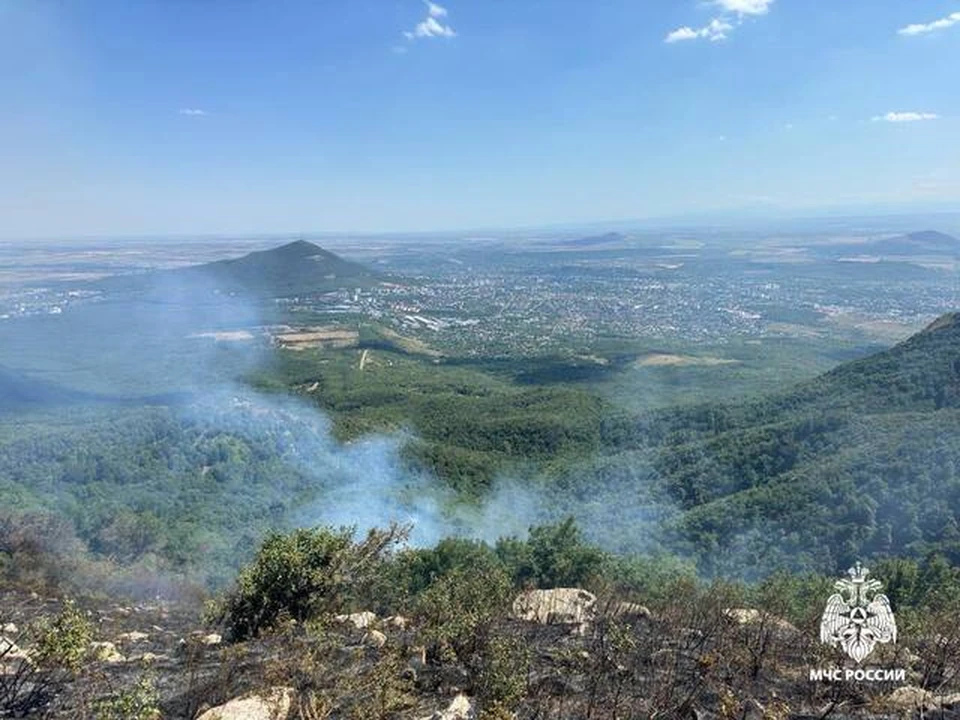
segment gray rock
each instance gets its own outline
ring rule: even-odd
[[[366,629],[377,620],[376,614],[369,611],[363,611],[355,613],[339,615],[335,616],[335,620],[339,622],[352,624],[357,629]]]
[[[519,619],[540,624],[571,624],[580,626],[593,619],[596,596],[585,590],[577,588],[558,588],[545,590],[532,590],[524,592],[515,599],[512,608],[513,615]]]
[[[476,717],[476,711],[475,702],[470,698],[462,694],[458,694],[446,709],[421,718],[421,720],[474,720]]]
[[[287,687],[276,687],[266,694],[257,694],[242,698],[233,699],[222,705],[208,710],[200,715],[196,720],[286,720],[293,703],[294,690]]]

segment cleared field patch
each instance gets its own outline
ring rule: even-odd
[[[662,353],[650,353],[638,359],[635,364],[640,367],[706,367],[739,364],[738,360],[706,356],[697,356]]]
[[[390,328],[379,324],[363,325],[364,334],[364,344],[372,343],[376,345],[382,345],[399,352],[411,355],[418,355],[434,359],[444,357],[443,353],[433,348],[423,341],[417,338],[402,335]]]
[[[344,348],[355,347],[359,341],[359,332],[354,329],[332,326],[311,326],[299,328],[285,328],[273,332],[272,337],[274,343],[282,348],[292,350],[303,350],[313,348]]]

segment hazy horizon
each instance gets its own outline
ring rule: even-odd
[[[2,238],[284,232],[432,232],[730,214],[771,215],[956,209],[960,200],[959,100],[952,88],[960,54],[953,2],[744,0],[579,3],[557,0],[547,13],[536,3],[486,4],[364,0],[336,5],[294,1],[281,6],[144,3],[84,1],[75,3],[7,3],[0,7],[0,67],[7,68],[0,123]]]

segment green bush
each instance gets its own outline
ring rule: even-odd
[[[670,555],[642,556],[636,555],[612,557],[605,573],[615,589],[645,603],[661,603],[676,600],[668,592],[679,580],[696,578],[696,568],[692,562]]]
[[[422,637],[435,655],[442,659],[468,662],[484,645],[486,636],[494,620],[505,613],[512,593],[510,579],[501,568],[492,567],[473,570],[456,570],[436,580],[419,596],[414,613],[422,628]]]
[[[527,683],[532,653],[523,638],[498,636],[490,639],[485,649],[478,679],[478,695],[482,709],[482,717],[513,717],[512,711],[516,709],[527,693]]]
[[[133,687],[116,693],[105,699],[100,700],[95,706],[94,713],[95,720],[156,720],[162,716],[158,707],[159,695],[150,677],[141,677]]]
[[[23,717],[41,715],[53,700],[80,671],[92,636],[92,625],[83,613],[71,602],[67,601],[58,615],[52,619],[42,618],[30,627],[28,634],[34,642],[28,658],[16,658],[11,655],[11,644],[0,647],[0,667],[7,666],[0,674],[0,717]]]
[[[38,666],[46,668],[60,668],[75,672],[79,670],[88,651],[88,647],[93,635],[93,627],[86,615],[77,608],[73,602],[68,600],[57,616],[52,619],[44,618],[37,622],[33,629],[35,636],[32,657]]]
[[[391,571],[396,591],[400,594],[399,601],[403,604],[418,595],[436,580],[456,571],[502,568],[502,564],[491,548],[485,542],[461,538],[444,538],[431,548],[421,548],[409,549],[399,553]]]
[[[512,538],[501,539],[496,546],[496,552],[513,578],[516,585],[546,588],[586,586],[603,574],[607,558],[599,548],[586,543],[574,520],[571,516],[559,524],[545,525],[531,528],[528,540],[522,541]]]
[[[358,599],[369,597],[368,589],[375,582],[394,546],[405,538],[406,530],[394,526],[386,530],[371,530],[361,542],[354,541],[355,530],[351,528],[332,528],[299,529],[287,534],[273,533],[266,538],[252,562],[240,572],[235,586],[214,609],[214,619],[223,622],[233,639],[241,640],[256,636],[284,617],[300,622],[326,614],[339,612]]]

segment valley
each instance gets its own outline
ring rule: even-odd
[[[615,233],[547,242],[539,239],[392,246],[350,261],[303,240],[197,265],[184,263],[189,247],[156,255],[156,269],[130,265],[104,277],[71,276],[59,252],[54,275],[30,279],[14,266],[2,276],[7,317],[0,321],[0,570],[18,622],[30,629],[16,640],[37,645],[47,621],[80,623],[62,595],[78,595],[100,623],[92,641],[105,650],[56,693],[55,714],[93,713],[89,699],[194,716],[213,704],[257,691],[269,675],[293,684],[298,700],[369,714],[369,693],[346,682],[347,672],[390,690],[392,717],[442,710],[454,695],[447,677],[456,672],[473,698],[558,717],[592,685],[597,708],[715,706],[747,695],[774,712],[808,713],[828,702],[902,708],[894,683],[846,696],[795,678],[822,653],[813,642],[819,599],[831,576],[863,559],[888,581],[913,649],[902,680],[923,685],[934,658],[924,644],[932,629],[922,613],[951,613],[954,605],[934,587],[960,587],[960,441],[960,335],[955,270],[910,262],[848,263],[831,250],[785,265],[755,259],[720,241],[676,247]],[[565,587],[589,588],[600,609],[582,629],[519,620],[513,596]],[[379,544],[374,576],[359,571],[347,585],[291,595],[261,574],[276,561],[285,577],[307,571],[287,562],[352,562],[395,533],[397,548]],[[358,632],[331,622],[332,613],[373,610],[377,621]],[[623,641],[617,673],[603,663],[611,632]],[[728,653],[701,685],[689,684],[713,653]],[[710,638],[696,650],[674,636],[700,626]],[[647,652],[674,659],[680,676],[640,660]],[[275,607],[318,625],[285,626]],[[139,599],[130,609],[104,603],[115,596]],[[330,653],[354,652],[347,664],[328,665]],[[932,707],[949,707],[951,695],[928,696]],[[642,608],[626,620],[610,608]],[[237,661],[228,679],[215,668]]]

